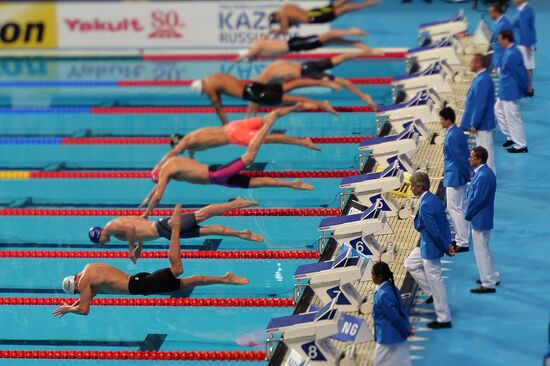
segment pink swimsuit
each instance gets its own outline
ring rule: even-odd
[[[225,126],[225,130],[228,136],[230,143],[236,145],[244,146],[248,146],[253,138],[255,137],[262,125],[262,119],[259,117],[255,117],[247,119],[232,121]]]

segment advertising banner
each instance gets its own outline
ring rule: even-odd
[[[57,48],[56,18],[56,7],[55,3],[28,3],[4,3],[0,5],[0,48]]]
[[[217,48],[236,49],[246,47],[262,35],[268,33],[268,15],[282,5],[269,1],[204,2],[104,3],[57,3],[57,25],[59,49],[81,49],[85,48],[106,49],[112,48],[121,49],[154,49]],[[330,29],[328,24],[320,25],[303,25],[291,29],[290,36],[298,34],[303,35],[320,33]],[[305,8],[320,6],[325,2],[308,1],[302,4]]]

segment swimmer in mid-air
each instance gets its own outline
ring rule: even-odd
[[[316,8],[308,10],[304,9],[297,5],[289,3],[284,4],[280,9],[269,16],[270,25],[278,24],[280,27],[272,32],[282,34],[287,34],[289,27],[301,24],[319,24],[331,22],[340,16],[349,12],[356,11],[361,9],[378,5],[381,1],[373,0],[365,1],[358,3],[350,3],[351,0],[337,0],[331,4],[320,8]]]
[[[350,81],[346,79],[337,77],[332,74],[325,72],[345,61],[367,55],[367,52],[349,52],[340,54],[331,58],[325,58],[320,60],[298,63],[285,60],[278,60],[266,66],[261,73],[254,81],[267,84],[276,83],[282,83],[301,78],[309,78],[317,80],[330,80],[354,93],[367,104],[371,106],[376,106],[370,95],[363,92]],[[380,50],[370,50],[371,54],[383,55],[385,53]]]
[[[323,86],[338,90],[340,86],[329,80],[298,80],[292,81],[282,84],[274,84],[268,85],[255,82],[244,83],[231,75],[223,73],[216,73],[207,76],[201,80],[195,80],[190,87],[197,92],[204,94],[210,99],[211,103],[220,119],[225,126],[229,121],[223,109],[221,95],[227,95],[261,105],[294,105],[300,102],[305,109],[321,110],[338,115],[327,100],[322,102],[312,100],[304,96],[288,95],[285,93],[295,89],[313,86]]]
[[[174,212],[167,224],[171,229],[170,244],[168,255],[170,267],[151,273],[143,272],[133,275],[129,275],[114,267],[106,264],[94,263],[86,265],[82,271],[72,276],[66,277],[62,283],[62,288],[69,296],[78,294],[80,298],[72,304],[64,303],[51,314],[60,318],[69,313],[81,315],[89,315],[91,300],[98,294],[148,295],[170,293],[199,286],[204,286],[217,284],[234,285],[248,285],[248,280],[228,272],[223,276],[218,277],[202,275],[196,275],[180,279],[178,277],[184,272],[181,258],[180,237],[180,226],[182,226],[181,205],[176,205]]]
[[[349,40],[343,38],[347,36],[365,36],[369,33],[358,28],[353,28],[348,30],[332,29],[323,34],[301,37],[297,36],[291,37],[288,41],[280,39],[273,39],[266,35],[261,37],[253,43],[248,50],[243,50],[239,51],[239,57],[237,61],[248,60],[252,61],[260,57],[276,57],[293,52],[307,51],[331,45],[344,45],[356,47],[366,52],[372,50],[369,46],[359,41]]]
[[[191,158],[193,158],[195,152],[230,144],[242,146],[248,146],[263,124],[273,119],[276,119],[302,107],[300,103],[292,107],[278,108],[267,114],[261,117],[255,117],[242,120],[232,121],[225,126],[217,127],[206,127],[196,130],[185,135],[180,135],[176,134],[172,135],[171,142],[173,149],[164,155],[155,168],[158,168],[171,157],[176,156],[188,150]],[[301,146],[318,151],[321,149],[308,138],[298,138],[279,133],[267,134],[264,143],[268,143],[289,144]]]
[[[313,186],[298,179],[290,181],[269,177],[249,177],[241,173],[246,167],[254,162],[258,152],[275,120],[271,118],[263,124],[249,144],[245,153],[240,157],[224,165],[212,165],[208,166],[190,158],[173,156],[165,161],[160,167],[153,170],[151,174],[155,187],[151,190],[140,206],[148,205],[144,216],[147,217],[160,201],[170,179],[204,185],[212,184],[235,188],[283,187],[301,190],[312,190]]]
[[[110,221],[103,227],[92,227],[89,231],[89,239],[94,243],[104,244],[110,241],[112,235],[120,240],[128,242],[129,250],[129,258],[135,263],[140,256],[143,246],[143,242],[150,241],[162,237],[170,240],[172,232],[169,222],[170,217],[162,218],[153,222],[142,216],[125,216],[116,218]],[[178,220],[181,224],[179,231],[180,238],[193,238],[211,235],[238,237],[244,240],[259,242],[263,241],[263,237],[248,230],[237,231],[222,225],[215,225],[201,226],[200,223],[212,217],[221,215],[227,211],[235,209],[240,209],[255,206],[259,203],[239,197],[236,199],[226,203],[208,205],[194,212],[185,214]]]

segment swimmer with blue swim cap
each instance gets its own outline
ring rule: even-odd
[[[69,295],[79,295],[79,299],[71,304],[65,303],[53,311],[52,315],[60,318],[69,313],[81,315],[89,315],[91,300],[99,294],[147,295],[172,293],[184,289],[191,289],[197,286],[202,286],[218,284],[231,285],[245,285],[249,283],[247,279],[228,272],[223,276],[196,275],[184,278],[178,278],[183,272],[180,242],[180,228],[182,224],[181,205],[176,205],[173,215],[167,221],[171,232],[170,239],[170,247],[168,251],[169,267],[150,273],[142,272],[134,275],[130,275],[112,266],[99,263],[87,264],[82,271],[73,276],[68,276],[62,280],[62,290]]]
[[[89,240],[96,244],[104,244],[109,242],[112,236],[122,241],[127,241],[129,246],[129,258],[135,263],[140,256],[144,242],[154,240],[160,237],[170,239],[171,234],[171,230],[168,224],[169,218],[162,218],[156,221],[149,221],[145,218],[140,216],[122,216],[114,219],[108,222],[104,228],[98,227],[92,227],[89,231]],[[231,236],[240,238],[249,241],[260,242],[264,240],[261,235],[253,233],[249,230],[238,231],[228,227],[220,225],[204,226],[198,225],[202,222],[214,216],[218,216],[229,210],[246,208],[259,204],[254,201],[249,201],[239,197],[232,201],[221,204],[214,204],[206,206],[195,212],[184,214],[181,219],[182,225],[180,229],[182,238],[192,238],[209,235]]]

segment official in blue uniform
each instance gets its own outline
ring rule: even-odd
[[[414,227],[420,234],[420,242],[418,247],[414,249],[405,261],[404,266],[426,294],[430,294],[435,308],[437,320],[426,324],[430,328],[435,329],[452,327],[450,311],[445,288],[442,277],[441,258],[444,254],[454,256],[454,248],[452,244],[449,226],[444,207],[440,199],[429,191],[430,183],[428,175],[423,172],[415,172],[410,179],[411,189],[414,195],[419,197],[419,204],[417,213],[414,220]]]
[[[499,274],[496,270],[491,251],[489,247],[490,234],[493,228],[494,214],[494,204],[496,189],[496,177],[492,170],[486,165],[487,157],[487,151],[482,147],[475,147],[471,152],[469,159],[475,173],[472,179],[468,195],[468,206],[465,215],[465,219],[471,222],[473,243],[475,256],[480,276],[479,283],[481,287],[470,290],[473,293],[495,293],[495,288],[499,283]]]
[[[469,251],[469,237],[470,231],[469,224],[464,218],[464,214],[466,203],[467,184],[470,178],[471,168],[468,162],[469,151],[467,139],[463,131],[455,125],[456,116],[454,110],[449,107],[445,107],[439,112],[440,120],[440,124],[446,131],[443,148],[444,154],[444,176],[443,183],[446,190],[446,201],[447,211],[451,218],[455,232],[454,244],[456,253]]]
[[[490,74],[487,68],[487,58],[479,52],[472,56],[470,63],[470,70],[476,75],[473,80],[467,93],[464,111],[462,116],[461,125],[462,129],[468,131],[476,137],[476,146],[482,146],[487,150],[489,155],[487,163],[492,170],[496,173],[493,143],[493,131],[496,126],[496,120],[494,111],[495,99],[495,94],[494,85]]]
[[[493,29],[493,36],[491,42],[491,46],[493,50],[492,63],[493,69],[500,69],[502,62],[502,58],[504,51],[500,45],[498,41],[498,35],[501,31],[506,30],[513,30],[513,26],[511,22],[504,16],[504,5],[496,3],[489,6],[488,10],[488,14],[491,19],[495,22]]]
[[[525,66],[529,73],[530,81],[532,86],[533,72],[535,65],[535,48],[537,40],[535,25],[535,14],[533,9],[526,0],[514,0],[514,3],[518,10],[518,14],[513,23],[514,31],[514,36],[519,49],[523,57]]]
[[[525,67],[521,53],[514,43],[514,37],[511,31],[506,30],[499,33],[498,38],[500,44],[505,50],[502,61],[502,66],[499,75],[499,97],[495,104],[495,115],[501,131],[507,136],[507,141],[502,145],[511,153],[528,153],[527,143],[523,121],[521,117],[519,106],[519,100],[533,92],[527,71]]]
[[[375,338],[376,344],[374,366],[410,366],[411,362],[409,348],[407,340],[408,336],[412,335],[408,313],[402,302],[400,291],[396,288],[393,275],[387,263],[383,262],[378,262],[373,265],[371,273],[373,282],[377,287],[374,294],[373,309],[372,314],[374,322]]]

